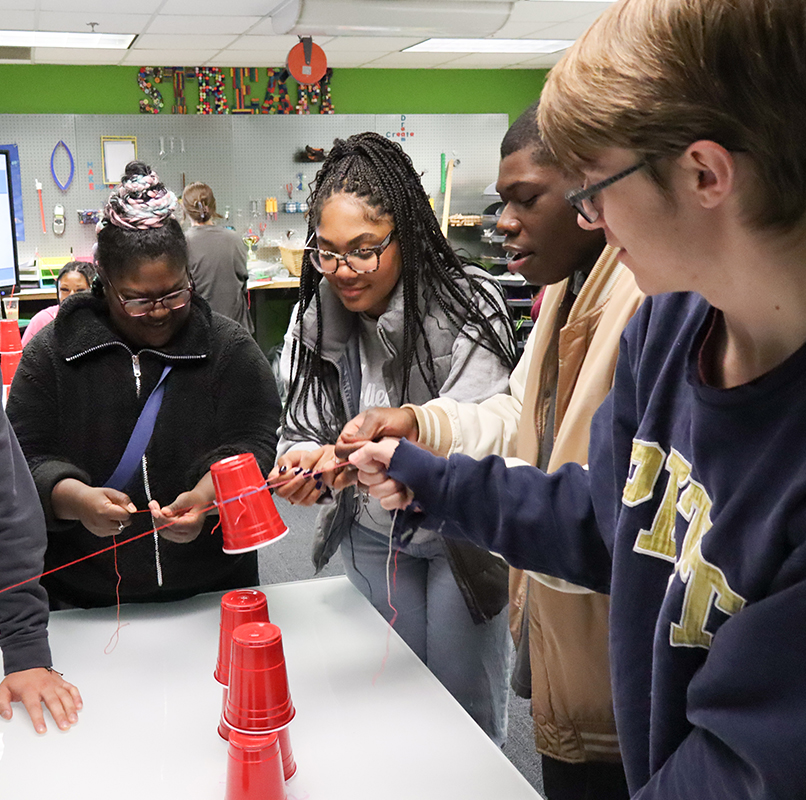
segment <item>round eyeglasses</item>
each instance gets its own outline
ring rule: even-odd
[[[372,273],[379,269],[381,256],[393,240],[394,228],[379,245],[367,247],[361,247],[343,254],[339,254],[312,247],[305,247],[310,253],[311,263],[317,271],[323,274],[331,274],[337,272],[339,265],[339,261],[343,261],[349,269],[357,273]],[[315,233],[311,238],[315,237]]]

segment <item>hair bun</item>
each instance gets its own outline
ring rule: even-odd
[[[98,224],[97,231],[109,223],[126,229],[141,230],[162,226],[172,216],[177,203],[176,195],[166,188],[156,173],[147,165],[142,162],[136,161],[127,164],[121,183],[111,195],[104,209],[102,220]]]

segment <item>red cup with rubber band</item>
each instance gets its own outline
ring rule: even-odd
[[[251,551],[278,540],[287,534],[288,530],[277,511],[253,453],[246,453],[227,458],[213,464],[211,471],[221,522],[225,553],[236,554]]]
[[[233,631],[228,693],[224,722],[232,729],[244,733],[265,733],[279,730],[291,721],[295,713],[290,694],[280,628],[271,623],[255,622],[239,626]]]

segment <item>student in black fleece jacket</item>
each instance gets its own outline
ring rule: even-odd
[[[201,511],[215,499],[209,468],[215,461],[242,452],[253,452],[265,474],[274,461],[280,405],[270,365],[243,327],[211,311],[207,303],[193,294],[183,233],[172,213],[176,200],[148,167],[133,161],[119,189],[110,199],[99,227],[97,255],[99,278],[92,295],[76,295],[63,305],[57,320],[34,339],[24,353],[9,397],[8,412],[36,483],[48,526],[47,570],[102,549],[115,536],[119,542],[173,520],[173,526],[120,547],[117,552],[121,602],[146,602],[184,598],[200,592],[252,585],[258,581],[256,554],[224,555],[220,528],[210,536],[218,517]],[[117,578],[114,552],[107,552],[43,578],[53,604],[90,607],[115,604]],[[124,451],[141,410],[167,365],[171,366],[154,429],[139,466],[125,485],[110,489],[109,481]],[[132,513],[149,507],[151,513]]]

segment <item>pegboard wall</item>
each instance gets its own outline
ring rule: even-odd
[[[268,221],[268,236],[279,236],[290,228],[303,233],[307,225],[302,214],[283,213],[287,184],[292,184],[292,200],[306,200],[319,164],[294,162],[294,154],[307,146],[329,149],[334,139],[371,129],[398,141],[410,155],[441,219],[443,197],[440,191],[441,153],[458,161],[453,176],[451,213],[479,214],[491,201],[481,193],[497,176],[499,146],[508,126],[507,114],[451,115],[261,115],[257,116],[175,115],[0,115],[0,145],[15,144],[19,150],[25,240],[17,243],[21,263],[36,256],[61,257],[89,258],[95,238],[94,225],[79,225],[77,211],[101,209],[111,190],[102,181],[101,136],[136,136],[138,158],[148,163],[177,194],[190,182],[203,181],[213,188],[220,214],[229,206],[231,224],[240,232],[250,224],[250,201],[256,200],[259,214],[264,215],[266,197],[276,197],[279,205],[278,221]],[[59,140],[65,143],[73,155],[75,170],[72,184],[63,192],[51,175],[51,155]],[[60,146],[53,161],[57,179],[64,184],[69,174],[69,156]],[[53,231],[53,210],[58,203],[65,208],[65,232],[59,237]],[[46,232],[42,228],[36,181],[42,182]]]

